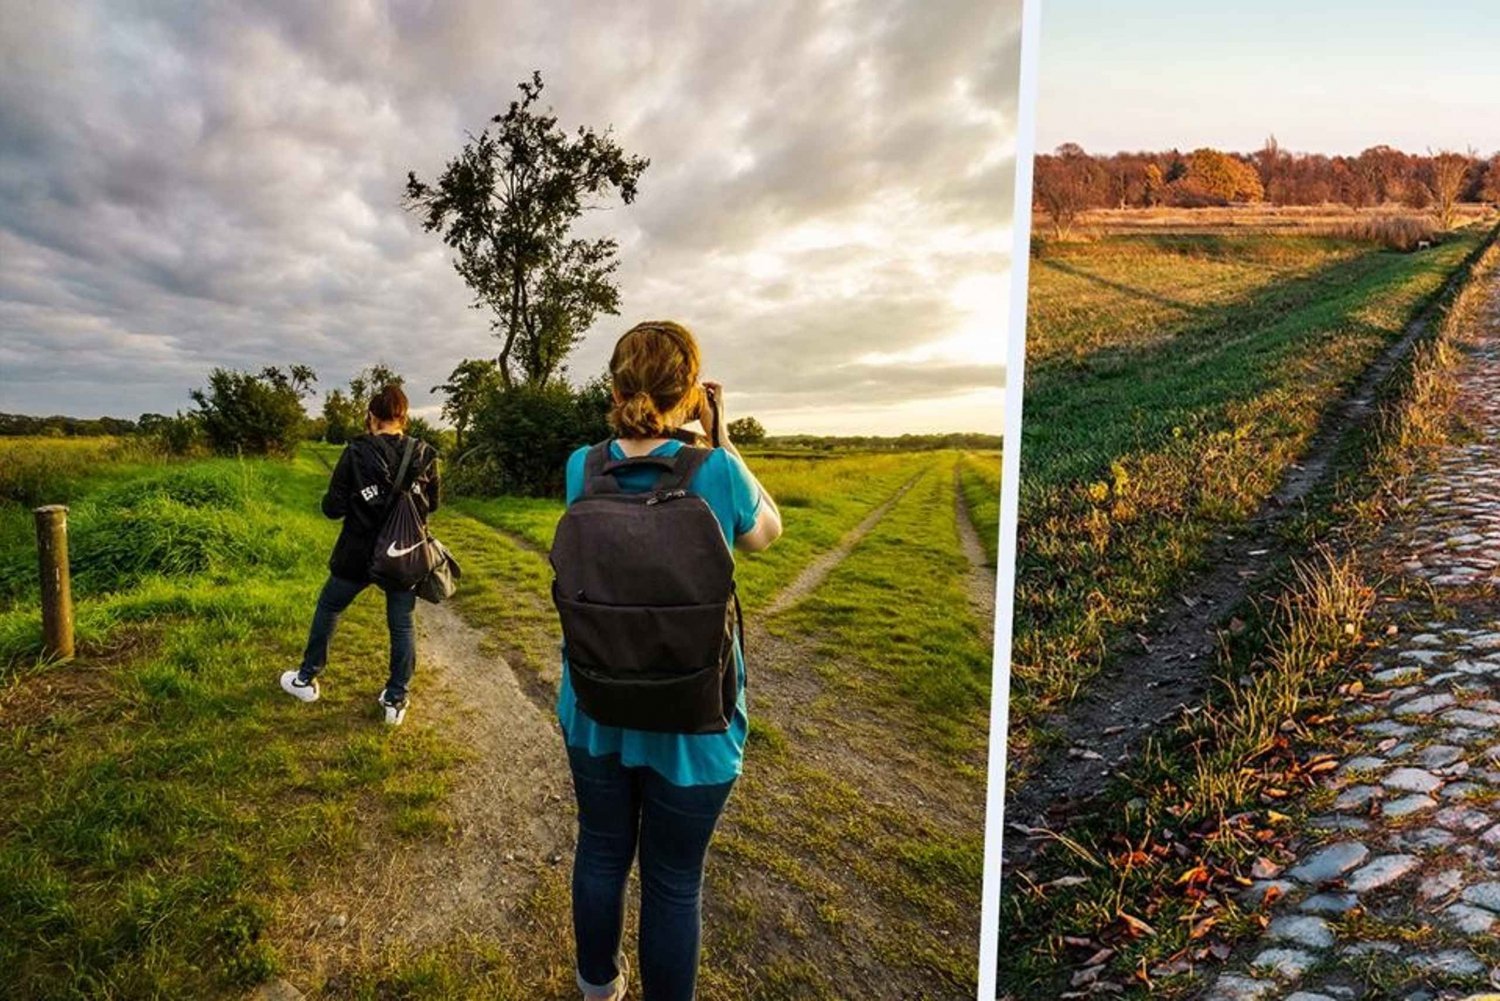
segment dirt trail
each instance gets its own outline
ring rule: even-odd
[[[988,557],[962,489],[961,468],[955,464],[954,476],[955,516],[961,548],[970,567],[968,590],[971,607],[982,624],[986,638],[992,640],[996,605],[997,580],[995,567],[988,563]]]
[[[504,659],[483,649],[484,632],[466,623],[450,606],[423,606],[420,626],[437,700],[461,707],[448,728],[449,736],[472,752],[452,796],[452,810],[457,828],[452,842],[411,860],[410,877],[428,887],[415,913],[403,921],[408,939],[440,941],[457,928],[497,927],[522,891],[529,888],[537,868],[561,863],[573,844],[571,786],[555,719],[535,706]]]
[[[768,616],[777,614],[793,606],[813,591],[849,554],[858,543],[879,523],[886,514],[920,479],[923,474],[918,473],[900,487],[887,499],[876,507],[857,525],[842,537],[835,547],[815,559],[789,584],[773,597],[761,614]]]
[[[1149,633],[1135,651],[1113,658],[1055,723],[1058,739],[1054,748],[1034,762],[1024,782],[1008,792],[1005,810],[1007,834],[1002,855],[1007,876],[1102,791],[1120,768],[1136,755],[1149,735],[1203,701],[1209,690],[1218,641],[1217,630],[1229,612],[1267,583],[1271,571],[1297,554],[1275,531],[1279,524],[1301,511],[1306,500],[1330,479],[1333,462],[1344,442],[1374,419],[1374,394],[1430,328],[1434,310],[1426,309],[1367,367],[1352,390],[1328,409],[1303,458],[1286,473],[1280,486],[1247,524],[1211,543],[1203,557],[1204,570],[1190,577],[1162,614],[1142,633]],[[1445,283],[1443,296],[1464,280],[1459,273]]]
[[[383,953],[394,945],[427,946],[448,942],[461,933],[503,932],[515,919],[515,910],[543,872],[570,859],[573,840],[571,790],[555,722],[530,701],[506,661],[486,649],[483,632],[466,623],[451,607],[422,604],[418,612],[419,659],[408,726],[433,726],[470,755],[454,772],[456,778],[449,802],[454,829],[450,838],[410,846],[394,844],[371,871],[345,876],[328,889],[300,902],[293,926],[307,930],[307,939],[298,948],[302,963],[325,968],[342,956]]]

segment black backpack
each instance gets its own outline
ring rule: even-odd
[[[734,649],[741,616],[733,578],[734,560],[718,521],[704,499],[688,492],[687,485],[711,452],[685,446],[672,455],[610,460],[607,442],[593,447],[585,459],[583,492],[561,517],[549,556],[554,571],[553,598],[559,614],[573,689],[583,712],[601,724],[651,731],[699,734],[726,731],[733,714],[738,688]],[[661,469],[661,475],[650,492],[622,492],[614,474],[641,466]]]
[[[414,497],[406,475],[416,448],[416,439],[407,436],[399,465],[391,483],[391,494],[386,504],[382,525],[377,536],[369,570],[371,578],[382,587],[393,590],[411,590],[427,578],[433,569],[433,553],[430,546],[426,523]]]

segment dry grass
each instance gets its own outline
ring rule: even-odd
[[[1076,239],[1085,239],[1133,233],[1222,233],[1266,232],[1326,235],[1352,223],[1421,214],[1414,210],[1397,205],[1358,209],[1340,203],[1314,206],[1287,206],[1253,205],[1202,208],[1098,209],[1085,212],[1075,227]],[[1484,204],[1461,204],[1454,225],[1458,227],[1493,218],[1496,210]],[[1050,224],[1039,222],[1035,230],[1050,232]]]

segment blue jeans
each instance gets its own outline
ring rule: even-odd
[[[634,860],[639,854],[641,881],[639,940],[639,971],[644,1001],[691,1001],[695,993],[701,930],[701,891],[705,854],[734,782],[707,786],[675,786],[647,767],[623,767],[618,755],[595,757],[571,746],[568,751],[578,809],[579,834],[572,879],[573,917],[579,985],[587,993],[606,994],[621,973],[620,954],[624,921],[626,883]]]
[[[369,584],[330,575],[320,592],[299,674],[305,681],[316,677],[326,665],[330,643],[342,613]],[[386,687],[386,698],[397,703],[406,697],[408,685],[414,671],[416,657],[414,615],[416,596],[415,591],[385,591],[386,613],[390,642],[389,678]]]

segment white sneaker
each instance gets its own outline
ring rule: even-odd
[[[281,688],[289,694],[303,702],[312,702],[318,700],[320,694],[317,678],[303,683],[299,678],[299,670],[289,670],[282,674],[280,680]]]
[[[387,701],[386,694],[383,690],[381,694],[377,699],[377,703],[383,710],[383,719],[385,724],[391,726],[399,726],[403,721],[407,711],[409,700],[403,698],[398,704]]]

